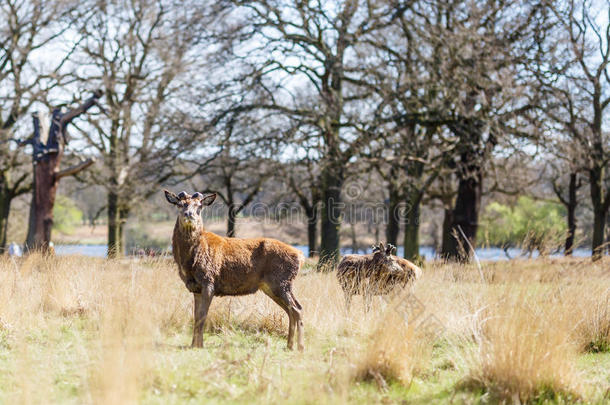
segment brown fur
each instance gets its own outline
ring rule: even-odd
[[[180,277],[195,297],[195,324],[193,340],[193,346],[201,348],[203,327],[209,304],[214,296],[234,296],[252,294],[260,289],[285,310],[289,317],[288,347],[292,349],[295,327],[298,337],[298,348],[303,350],[303,339],[301,313],[303,309],[292,292],[292,284],[304,260],[304,256],[298,249],[274,239],[264,238],[249,239],[227,238],[205,231],[200,215],[202,203],[211,198],[210,205],[215,196],[204,197],[196,192],[192,197],[182,192],[178,197],[166,191],[166,197],[170,202],[179,206],[180,212],[174,229],[172,242],[174,258],[179,268]]]
[[[395,256],[393,256],[398,263],[406,274],[407,279],[406,279],[405,283],[413,282],[421,277],[422,273],[423,273],[420,267],[419,267],[410,261],[406,259]]]
[[[409,283],[413,283],[421,274],[421,269],[410,261],[390,254],[392,249],[386,250],[381,243],[380,248],[372,253],[365,255],[347,255],[340,262],[337,269],[337,277],[345,295],[346,305],[349,310],[352,295],[363,295],[365,302],[365,309],[369,311],[372,296],[388,294],[398,287],[406,287]],[[394,265],[400,266],[398,271]]]

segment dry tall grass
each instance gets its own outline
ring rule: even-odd
[[[32,255],[19,262],[0,256],[0,402],[35,403],[64,402],[112,404],[140,402],[164,403],[206,399],[245,402],[313,402],[376,401],[393,392],[394,387],[403,387],[402,396],[416,379],[420,384],[429,384],[446,370],[469,384],[454,384],[452,389],[475,387],[504,399],[528,401],[549,392],[600,401],[610,385],[594,388],[577,364],[577,357],[586,351],[607,350],[610,326],[608,262],[593,265],[585,261],[526,261],[484,265],[484,283],[475,267],[429,263],[414,291],[421,308],[415,306],[407,324],[399,309],[408,295],[398,295],[391,301],[376,297],[372,311],[365,313],[359,297],[349,314],[345,311],[342,292],[333,273],[304,272],[296,279],[295,292],[303,305],[307,350],[303,355],[284,351],[287,322],[286,314],[262,293],[245,297],[215,299],[211,307],[203,351],[183,347],[190,343],[192,298],[180,281],[171,260],[142,261],[122,260],[110,261],[76,257],[47,259]],[[426,328],[429,319],[438,321],[437,328]]]
[[[576,364],[577,344],[571,337],[572,321],[563,308],[560,299],[554,295],[555,291],[537,291],[536,286],[529,288],[511,286],[502,291],[492,291],[488,300],[488,306],[481,312],[480,329],[477,341],[479,348],[470,376],[471,381],[479,384],[496,397],[502,400],[524,402],[549,395],[579,395],[580,386],[575,368]]]
[[[378,323],[372,331],[370,339],[358,358],[354,376],[356,380],[374,380],[379,387],[383,389],[387,388],[388,381],[396,381],[404,385],[409,385],[417,371],[426,367],[426,363],[429,359],[432,343],[424,334],[418,332],[417,328],[412,324],[406,323],[399,313],[390,309],[385,310]]]

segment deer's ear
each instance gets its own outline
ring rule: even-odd
[[[164,190],[165,196],[167,200],[170,204],[172,204],[176,205],[179,201],[178,197],[173,193],[167,190]]]
[[[201,200],[202,206],[206,206],[211,205],[214,201],[216,199],[217,195],[218,194],[214,193],[212,194],[211,194],[202,198]]]

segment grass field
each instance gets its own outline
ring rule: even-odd
[[[0,403],[16,403],[236,403],[449,403],[567,403],[571,402],[604,403],[610,401],[610,261],[593,265],[587,260],[548,259],[483,264],[482,275],[476,267],[427,263],[424,275],[412,291],[403,291],[386,300],[378,298],[369,314],[364,312],[359,298],[348,315],[344,309],[343,296],[333,274],[316,273],[309,262],[296,281],[295,292],[303,306],[307,348],[303,353],[286,351],[287,316],[262,293],[247,297],[214,299],[204,335],[204,349],[190,349],[192,300],[180,280],[171,260],[141,261],[109,261],[75,257],[50,258],[32,256],[19,262],[0,257]]]

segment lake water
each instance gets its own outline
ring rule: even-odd
[[[55,245],[54,247],[57,255],[81,255],[93,257],[107,257],[107,245]]]
[[[55,250],[57,255],[81,255],[93,257],[106,257],[107,249],[107,245],[56,245]],[[492,248],[479,248],[475,250],[480,260],[494,261],[505,260],[509,259],[503,249],[490,247]],[[429,246],[422,246],[419,251],[420,255],[428,259],[435,258],[435,252],[433,248]],[[573,257],[587,257],[591,255],[591,250],[587,249],[574,249]],[[520,249],[512,248],[508,250],[510,258],[515,258],[520,256],[522,252]],[[309,248],[303,244],[294,246],[303,252],[308,257]],[[402,257],[403,253],[403,247],[397,247],[397,255]],[[344,254],[352,253],[351,249],[344,248],[340,251]],[[538,257],[538,252],[534,251],[531,257]],[[554,257],[561,256],[561,253],[550,255]],[[363,250],[358,253],[365,253]],[[370,252],[369,248],[366,253]]]
[[[489,247],[485,248],[478,248],[474,250],[480,260],[494,261],[507,260],[518,257],[523,254],[528,255],[521,250],[522,249],[514,248],[508,249],[508,256],[502,248]],[[421,246],[419,250],[419,255],[427,259],[433,259],[436,255],[434,248],[430,246]],[[591,250],[587,249],[576,249],[572,252],[574,257],[586,257],[591,256]],[[297,245],[295,247],[299,249],[307,256],[309,251],[308,246]],[[397,249],[397,256],[403,257],[404,248],[400,245]],[[355,253],[349,248],[342,248],[340,253],[345,254]],[[551,254],[551,257],[559,257],[564,255],[562,253]],[[539,256],[538,252],[534,251],[531,257],[535,258]],[[372,249],[368,248],[366,252],[361,250],[359,253],[370,253]]]

